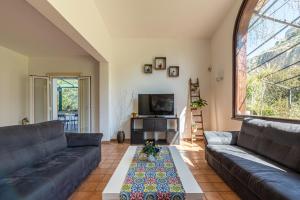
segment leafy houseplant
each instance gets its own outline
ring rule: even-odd
[[[151,162],[155,161],[155,156],[157,156],[157,154],[158,154],[160,150],[159,148],[155,146],[153,141],[146,141],[144,148],[142,149],[142,153],[144,153],[147,157],[147,159]]]
[[[199,98],[201,99],[192,102],[190,106],[192,107],[190,108],[200,108],[200,109],[208,105],[206,100]]]

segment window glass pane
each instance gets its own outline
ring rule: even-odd
[[[237,28],[236,39],[235,82],[235,115],[241,115],[260,116],[267,117],[291,119],[300,119],[300,0],[248,0],[245,5]]]

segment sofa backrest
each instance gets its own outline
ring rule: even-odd
[[[281,164],[298,172],[300,172],[300,124],[283,123],[279,122],[270,121],[255,119],[250,119],[248,118],[243,121],[242,127],[237,140],[237,145],[243,147],[277,162]]]
[[[66,136],[64,132],[64,124],[60,121],[48,121],[50,122],[46,122],[38,124],[37,123],[40,132],[45,149],[46,156],[47,156],[56,152],[62,149],[67,147],[67,141]]]
[[[51,121],[38,124],[29,125],[23,126],[19,126],[0,127],[0,178],[9,174],[20,168],[31,165],[38,161],[38,160],[58,151],[61,149],[66,148],[67,144],[66,142],[66,138],[64,134],[64,127],[62,123],[58,121]]]

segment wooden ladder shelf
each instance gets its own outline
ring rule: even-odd
[[[198,108],[191,108],[191,141],[192,143],[195,141],[204,139],[203,138],[204,133],[204,129],[203,116],[202,109]],[[201,99],[200,92],[200,90],[199,79],[197,78],[196,82],[193,82],[192,79],[189,80],[189,84],[190,100],[191,105],[192,103],[193,102]]]

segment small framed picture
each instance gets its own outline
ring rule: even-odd
[[[145,64],[144,67],[144,73],[149,74],[153,73],[152,72],[152,64]]]
[[[156,57],[155,60],[155,69],[158,70],[165,70],[166,68],[166,57]]]
[[[168,69],[168,73],[169,77],[178,77],[179,75],[179,66],[170,66]]]

